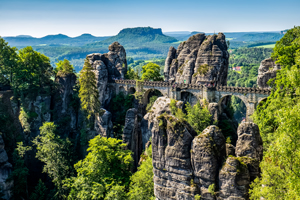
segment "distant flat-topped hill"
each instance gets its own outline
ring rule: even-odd
[[[86,46],[99,46],[108,45],[116,41],[125,46],[143,45],[151,43],[153,44],[166,43],[171,43],[179,41],[176,38],[164,35],[161,29],[160,28],[144,27],[138,27],[136,28],[127,28],[120,31],[118,35],[114,36],[102,41],[94,43],[89,44]]]

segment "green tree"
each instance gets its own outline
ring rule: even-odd
[[[134,71],[134,69],[130,67],[129,67],[125,76],[126,79],[133,80],[139,80],[140,78],[138,74],[138,71]]]
[[[63,61],[61,60],[58,61],[58,63],[56,63],[56,67],[57,66],[54,70],[56,74],[60,73],[59,74],[67,75],[65,74],[75,73],[75,71],[73,65],[70,64],[69,60],[65,59]]]
[[[40,161],[44,163],[43,172],[47,173],[56,187],[57,191],[55,195],[57,199],[64,199],[67,194],[66,188],[63,187],[63,179],[70,177],[73,173],[73,161],[71,151],[71,143],[67,138],[66,140],[62,139],[57,135],[55,134],[56,130],[56,125],[52,122],[45,122],[40,128],[40,134],[33,141],[37,151],[36,156]]]
[[[16,79],[15,87],[21,90],[21,92],[24,90],[30,90],[31,93],[34,89],[35,90],[39,91],[44,89],[43,87],[50,84],[52,81],[51,79],[54,75],[52,66],[51,66],[49,58],[44,55],[33,50],[32,47],[26,47],[20,50],[19,51],[19,56],[20,60],[18,68],[17,68],[15,77]]]
[[[18,50],[14,47],[10,47],[6,41],[2,38],[0,36],[0,75],[1,73],[0,79],[0,83],[5,84],[9,84],[12,86],[14,86],[14,76],[18,67],[18,56],[16,52]]]
[[[41,180],[40,179],[36,187],[35,188],[34,192],[31,194],[30,199],[31,200],[46,200],[47,198],[47,188]]]
[[[27,178],[29,174],[29,170],[28,169],[25,165],[24,158],[26,152],[32,149],[30,148],[32,147],[27,147],[23,145],[23,142],[19,142],[13,154],[13,162],[14,166],[13,170],[8,179],[8,181],[14,181],[13,194],[14,199],[28,199],[28,189]]]
[[[79,81],[80,86],[79,93],[79,97],[81,101],[81,107],[85,112],[87,115],[87,119],[91,119],[89,118],[94,114],[99,113],[100,109],[99,93],[97,89],[95,72],[94,74],[92,67],[87,58],[86,57],[83,68],[80,72],[80,76]]]
[[[263,159],[260,165],[262,173],[260,178],[257,178],[251,186],[250,194],[252,199],[259,199],[262,197],[266,199],[298,199],[300,195],[300,156],[299,152],[300,138],[300,126],[299,122],[300,114],[300,69],[299,57],[300,47],[300,27],[295,27],[287,32],[281,40],[275,45],[273,57],[282,65],[283,69],[278,72],[275,81],[271,94],[265,104],[259,105],[253,116],[254,121],[258,124],[263,141],[265,150]]]
[[[198,101],[193,107],[189,104],[191,103],[186,103],[186,109],[187,113],[186,118],[187,122],[193,127],[195,131],[199,134],[208,126],[211,124],[211,116],[207,108],[206,107],[202,107]]]
[[[84,200],[95,199],[110,199],[117,194],[123,194],[123,186],[128,187],[130,180],[130,174],[131,176],[130,168],[133,162],[132,153],[130,150],[125,150],[126,144],[123,144],[122,141],[114,138],[106,138],[99,135],[89,141],[88,156],[74,165],[77,172],[77,177],[70,178],[66,181],[66,185],[71,191],[69,195],[69,199],[80,199]]]
[[[163,79],[160,74],[160,66],[156,64],[149,62],[147,65],[143,66],[142,71],[142,75],[141,79],[144,81],[162,81]]]
[[[128,195],[128,199],[133,200],[141,200],[148,199],[146,200],[155,199],[154,194],[153,170],[152,159],[152,146],[150,145],[146,150],[144,154],[141,156],[143,161],[139,167],[138,166],[138,171],[134,173],[130,179],[131,179],[130,188]]]

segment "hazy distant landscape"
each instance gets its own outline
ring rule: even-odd
[[[31,36],[23,35],[12,37],[3,37],[11,46],[15,46],[19,49],[28,46],[32,46],[34,50],[42,53],[49,57],[51,61],[51,65],[55,67],[55,63],[59,60],[68,59],[74,66],[76,71],[79,72],[83,65],[85,56],[92,53],[106,53],[109,45],[114,42],[117,41],[126,48],[127,57],[132,57],[135,61],[140,60],[165,59],[167,55],[170,46],[177,48],[180,43],[186,40],[193,35],[201,32],[194,31],[194,32],[185,31],[163,32],[160,28],[142,27],[138,27],[136,28],[127,28],[122,30],[115,36],[96,37],[90,34],[83,34],[77,37],[71,37],[62,34],[54,35],[50,35],[40,38],[35,38]],[[266,48],[273,48],[276,42],[282,38],[285,32],[286,31],[278,31],[276,32],[230,32],[224,33],[227,39],[230,43],[230,49],[259,47]],[[215,33],[204,33],[207,35],[211,35]]]

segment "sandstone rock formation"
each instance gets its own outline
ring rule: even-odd
[[[251,122],[245,122],[247,123],[242,123],[238,128],[237,135],[238,133],[238,139],[236,145],[236,156],[239,157],[245,157],[250,158],[245,160],[245,162],[248,166],[250,173],[251,181],[253,181],[258,175],[259,177],[260,171],[259,164],[262,159],[263,155],[263,146],[262,139],[260,135],[258,126],[255,124]]]
[[[139,118],[141,118],[138,114],[138,113],[137,109],[133,108],[127,111],[125,120],[125,124],[122,139],[123,139],[123,143],[127,144],[127,148],[131,150],[133,153],[134,162],[133,171],[134,169],[135,171],[138,166],[140,156],[142,152],[143,147],[142,146],[142,137],[139,125],[140,125],[139,120]]]
[[[279,69],[280,71],[281,67],[280,65],[275,63],[275,62],[272,58],[268,58],[262,61],[258,70],[257,84],[259,88],[268,88],[270,87],[267,83],[270,79],[275,78],[278,71]]]
[[[2,193],[4,194],[3,198],[8,200],[12,197],[12,193],[13,181],[7,181],[8,178],[13,169],[11,164],[8,161],[8,157],[6,152],[4,148],[4,142],[2,137],[0,134],[0,188],[2,189]]]
[[[187,199],[194,200],[196,195],[201,195],[201,199],[212,200],[229,200],[233,199],[248,200],[250,183],[259,175],[259,163],[262,157],[262,142],[257,125],[253,123],[242,123],[238,128],[236,147],[232,144],[226,144],[224,135],[220,129],[214,125],[207,127],[198,137],[191,126],[184,119],[179,119],[172,115],[169,107],[170,99],[163,97],[159,97],[153,106],[153,111],[147,114],[147,117],[143,119],[146,124],[145,129],[152,133],[152,146],[154,181],[154,192],[157,200],[176,200]],[[217,112],[218,106],[212,103],[209,107],[211,111]],[[180,107],[182,102],[178,101],[176,106]],[[218,119],[218,113],[215,113]]]
[[[57,75],[55,81],[59,84],[58,91],[57,91],[52,99],[53,109],[53,119],[57,124],[61,124],[63,120],[66,121],[62,123],[65,125],[59,128],[61,129],[65,129],[61,132],[64,132],[67,137],[70,133],[75,131],[77,127],[79,106],[76,107],[76,103],[77,104],[79,105],[79,101],[77,102],[73,102],[75,101],[73,97],[74,93],[73,89],[76,83],[76,76],[73,72],[69,74],[65,74]]]
[[[208,190],[209,186],[216,183],[217,176],[218,170],[221,166],[222,162],[225,158],[226,154],[225,139],[220,129],[216,126],[209,126],[198,136],[193,139],[192,146],[191,154],[192,160],[192,164],[194,172],[194,183],[196,183],[200,189],[201,197],[203,199],[214,199],[214,197]]]
[[[169,106],[171,102],[171,99],[166,97],[159,97],[155,102],[152,107],[150,111],[145,115],[141,121],[142,142],[144,148],[145,146],[145,145],[149,140],[152,135],[152,133],[154,130],[154,119],[155,119],[159,116],[164,113],[169,114],[171,114],[170,106]],[[184,102],[178,101],[177,104],[178,107],[182,108]]]
[[[218,85],[226,85],[227,80],[227,76],[228,64],[229,55],[227,51],[227,46],[224,33],[220,33],[217,35],[213,35],[207,36],[201,33],[192,36],[186,41],[181,43],[177,50],[171,46],[165,63],[164,73],[165,81],[181,83],[188,83],[199,84],[214,83]]]
[[[87,57],[95,72],[97,81],[97,86],[100,96],[100,101],[103,107],[107,106],[111,98],[113,90],[108,87],[108,81],[115,79],[124,79],[125,75],[127,72],[127,68],[126,53],[124,47],[117,42],[113,42],[109,47],[109,52],[104,54],[96,53],[87,55]]]
[[[235,199],[240,200],[244,200],[248,199],[248,193],[250,181],[250,177],[248,169],[246,165],[242,163],[235,157],[228,157],[226,161],[219,174],[219,188],[220,190],[218,199],[223,200],[230,200]]]
[[[152,153],[153,161],[154,183],[154,192],[156,197],[160,200],[183,199],[191,200],[194,199],[194,195],[199,194],[196,184],[193,183],[193,172],[191,164],[191,158],[190,154],[191,148],[191,143],[196,133],[189,124],[176,118],[173,116],[165,114],[158,119],[154,119],[154,128],[152,134]]]
[[[97,134],[89,138],[91,139],[97,135],[101,135],[103,137],[114,137],[113,128],[112,118],[112,114],[108,111],[102,108],[100,112],[100,115],[96,116],[95,123],[95,128],[94,126],[95,134]]]

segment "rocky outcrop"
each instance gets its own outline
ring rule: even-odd
[[[152,107],[150,111],[145,115],[141,121],[142,142],[144,148],[145,146],[145,145],[149,140],[152,135],[153,131],[155,130],[154,125],[154,119],[155,119],[159,116],[164,113],[169,114],[171,114],[170,106],[169,106],[171,102],[171,99],[166,97],[159,97],[155,102]],[[182,108],[184,102],[178,101],[177,104],[178,107]]]
[[[127,72],[127,68],[126,53],[124,47],[117,42],[113,42],[109,47],[109,52],[104,54],[96,53],[87,55],[87,58],[92,66],[96,75],[97,82],[97,86],[99,93],[100,97],[100,101],[103,107],[107,106],[112,97],[113,89],[108,87],[108,81],[115,79],[124,79],[125,75]]]
[[[125,124],[122,139],[123,139],[123,143],[127,144],[127,148],[133,152],[133,157],[134,161],[133,172],[137,169],[141,153],[143,148],[142,145],[142,136],[139,125],[140,125],[139,120],[140,122],[139,118],[141,118],[138,114],[138,113],[137,109],[133,108],[127,111],[125,120]]]
[[[78,121],[79,104],[80,104],[79,100],[74,97],[74,89],[76,82],[77,77],[74,73],[70,73],[68,74],[61,74],[56,76],[55,81],[59,85],[57,91],[54,95],[52,99],[53,111],[53,119],[56,124],[61,125],[60,128],[61,132],[65,134],[68,138],[70,134],[70,133],[75,132],[77,127]]]
[[[267,83],[270,79],[275,78],[278,71],[279,69],[280,71],[281,67],[280,65],[275,63],[275,62],[272,58],[268,58],[262,61],[258,70],[257,84],[259,88],[268,88],[270,87]]]
[[[4,148],[4,142],[2,137],[0,134],[0,185],[1,191],[4,195],[2,198],[9,200],[12,196],[13,181],[7,181],[7,180],[9,176],[12,171],[12,166],[8,161],[8,157],[6,152]]]
[[[225,158],[226,154],[225,139],[220,129],[216,126],[209,126],[198,136],[193,140],[192,145],[191,153],[193,170],[194,170],[194,183],[196,183],[200,189],[201,197],[203,199],[215,199],[214,195],[208,190],[209,186],[215,184],[217,179],[218,174],[218,170],[221,166],[222,162]]]
[[[228,157],[226,161],[219,174],[219,190],[220,188],[218,200],[230,200],[234,199],[241,200],[245,200],[249,197],[248,193],[250,181],[250,177],[248,169],[246,165],[238,159],[235,157]]]
[[[227,51],[227,46],[224,33],[221,33],[207,36],[201,33],[192,36],[186,41],[180,44],[177,50],[172,47],[170,47],[168,55],[165,64],[164,73],[165,81],[181,83],[204,84],[214,83],[217,85],[227,85],[227,77],[228,63],[229,55]]]
[[[218,127],[214,125],[208,127],[197,136],[192,127],[183,119],[179,119],[172,115],[170,109],[170,99],[165,97],[161,97],[154,103],[152,112],[148,113],[144,122],[147,122],[145,128],[152,133],[152,146],[154,181],[154,192],[157,200],[180,200],[178,199],[194,200],[196,195],[201,195],[201,199],[212,200],[229,200],[233,199],[248,200],[250,183],[259,175],[259,163],[262,157],[262,142],[257,125],[253,123],[242,123],[238,128],[238,138],[235,146],[229,142],[226,144],[224,135]],[[211,112],[216,114],[216,118],[219,119],[218,106],[212,103],[209,107]],[[177,106],[182,108],[181,101],[177,101]]]
[[[236,144],[236,148],[235,152],[237,157],[245,157],[249,158],[245,160],[245,162],[248,166],[250,174],[251,180],[252,182],[258,175],[259,177],[260,171],[259,164],[262,159],[263,155],[263,146],[262,139],[260,135],[258,126],[255,124],[251,122],[245,122],[247,123],[242,123],[238,128],[237,135],[238,133],[238,139]]]
[[[211,121],[213,122],[217,122],[219,120],[220,116],[220,111],[218,103],[209,103],[208,108],[209,112],[211,115]]]
[[[110,112],[102,108],[99,115],[95,117],[95,124],[94,128],[96,135],[95,135],[89,138],[91,139],[93,138],[97,135],[101,135],[103,137],[112,137],[113,139],[114,135],[113,130],[112,115]]]
[[[154,192],[157,199],[162,200],[184,199],[189,200],[193,200],[195,195],[199,193],[197,186],[193,181],[193,172],[191,164],[191,158],[190,154],[191,150],[191,143],[196,133],[189,124],[170,115],[165,114],[153,120],[154,124],[152,135],[152,153],[153,161],[154,183]]]

